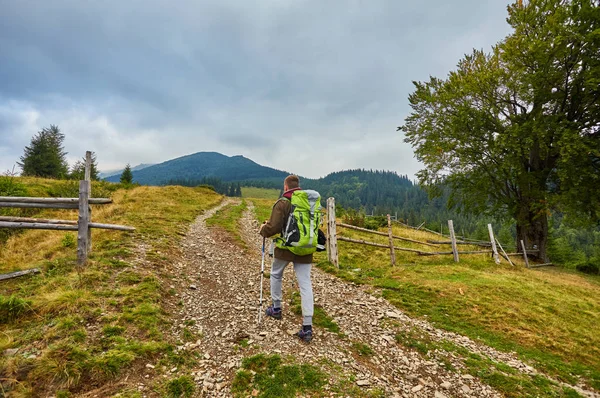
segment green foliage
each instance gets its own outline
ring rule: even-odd
[[[576,265],[576,269],[581,272],[594,275],[600,275],[600,264],[599,266],[600,260],[599,262],[596,258],[594,262],[590,261],[587,261],[580,263]]]
[[[245,200],[243,200],[239,205],[230,205],[218,211],[210,218],[205,221],[208,226],[217,226],[223,229],[233,236],[236,241],[242,246],[245,247],[246,245],[240,235],[238,223],[247,207]]]
[[[132,184],[133,180],[133,176],[130,164],[128,162],[120,177],[119,181],[123,184]]]
[[[20,182],[13,176],[0,176],[0,196],[27,196],[27,190],[24,184]]]
[[[167,185],[175,185],[193,187],[208,187],[216,192],[229,197],[241,197],[242,195],[241,187],[239,182],[235,183],[234,182],[230,183],[224,182],[219,178],[215,177],[204,177],[198,180],[190,179],[183,179],[179,178],[175,179],[171,179],[164,184]]]
[[[10,322],[27,313],[31,311],[31,301],[21,298],[17,296],[13,295],[7,297],[0,294],[0,323]]]
[[[370,357],[374,355],[374,352],[370,346],[364,343],[356,341],[352,343],[352,347],[356,352],[359,356]]]
[[[66,248],[75,247],[76,243],[76,239],[75,236],[71,233],[66,233],[63,237],[61,241],[61,245]]]
[[[446,80],[432,77],[428,82],[415,82],[415,92],[409,96],[412,111],[401,128],[406,134],[406,142],[411,143],[419,160],[427,167],[418,174],[421,181],[431,187],[444,181],[453,188],[454,202],[474,212],[488,211],[508,215],[516,221],[518,237],[538,246],[544,259],[548,234],[547,216],[552,206],[558,206],[566,212],[584,217],[592,221],[600,218],[600,175],[598,167],[600,156],[599,126],[600,122],[599,84],[600,48],[597,31],[600,27],[600,9],[588,0],[563,1],[559,0],[532,0],[525,3],[517,2],[510,6],[508,21],[514,31],[488,54],[477,50],[463,58]]]
[[[32,139],[30,145],[25,147],[24,154],[20,159],[19,165],[22,169],[22,176],[32,176],[48,178],[65,178],[68,173],[68,164],[66,160],[66,153],[63,146],[65,136],[60,131],[58,126],[52,125],[48,128],[44,128],[35,135]]]
[[[69,174],[69,179],[80,181],[78,180],[84,180],[85,176],[85,167],[86,159],[85,156],[82,160],[78,160],[73,166]],[[95,153],[96,152],[92,152],[91,158],[91,162],[90,177],[93,182],[99,180],[99,174],[97,164],[97,157]]]
[[[167,382],[165,387],[166,391],[166,396],[170,398],[191,397],[195,390],[195,384],[193,379],[190,375],[185,375]]]
[[[259,390],[258,397],[271,398],[292,398],[300,395],[305,396],[309,393],[317,391],[328,382],[326,375],[315,366],[304,364],[284,364],[282,358],[277,355],[268,356],[264,354],[260,354],[250,357],[244,358],[242,362],[242,369],[236,375],[232,383],[232,393],[237,397],[244,397],[252,394],[253,389]]]

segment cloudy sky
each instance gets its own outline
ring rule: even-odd
[[[0,171],[11,169],[36,131],[56,123],[66,136],[65,145],[71,163],[90,149],[97,153],[100,170],[117,168],[126,164],[155,163],[200,151],[217,151],[230,156],[241,154],[261,164],[315,177],[346,168],[388,169],[412,176],[420,167],[397,128],[409,111],[407,97],[412,89],[412,81],[445,76],[463,55],[475,48],[488,49],[508,33],[505,0],[426,0],[409,2],[400,0],[258,0],[125,0],[0,0]]]

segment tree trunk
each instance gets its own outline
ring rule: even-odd
[[[530,254],[534,257],[543,262],[548,262],[547,252],[548,236],[548,218],[545,212],[534,211],[528,206],[523,206],[519,214],[516,218],[517,222],[516,228],[517,238],[516,246],[518,252],[523,252],[519,241],[524,240],[527,249],[539,250],[539,252]]]

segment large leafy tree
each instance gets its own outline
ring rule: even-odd
[[[418,157],[427,167],[419,173],[420,182],[431,187],[443,182],[453,188],[453,202],[473,211],[508,215],[517,222],[517,239],[539,247],[541,258],[545,260],[548,236],[548,216],[553,209],[559,209],[574,218],[598,221],[600,213],[600,0],[532,0],[528,2],[519,1],[508,7],[508,22],[515,30],[488,53],[476,51],[464,57],[446,79],[432,78],[426,82],[414,82],[416,88],[409,98],[412,111],[401,128],[406,134],[405,141],[412,144]]]
[[[66,153],[63,146],[65,136],[60,131],[59,126],[52,125],[48,128],[44,128],[35,135],[32,139],[30,145],[25,147],[24,154],[20,159],[19,165],[22,169],[22,175],[50,178],[65,178],[68,174],[68,164],[66,160]]]

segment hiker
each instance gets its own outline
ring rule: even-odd
[[[314,310],[313,293],[311,279],[311,270],[313,257],[312,253],[316,250],[318,226],[320,219],[320,195],[315,191],[304,191],[300,188],[298,175],[288,175],[284,181],[284,192],[282,196],[273,207],[270,219],[262,224],[259,231],[260,235],[267,238],[280,234],[275,240],[274,258],[271,269],[270,278],[272,305],[265,310],[266,315],[276,319],[282,319],[281,303],[282,299],[282,279],[284,271],[287,265],[292,261],[300,291],[303,321],[301,330],[295,335],[308,344],[312,339],[312,319]],[[294,221],[294,216],[297,212],[292,213],[292,203],[295,209],[307,208],[305,217],[300,216]],[[308,209],[313,211],[309,221]],[[286,230],[292,223],[296,228]]]

